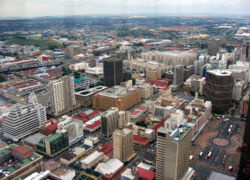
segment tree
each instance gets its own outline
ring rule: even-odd
[[[92,88],[96,85],[93,84],[89,84],[89,88]]]
[[[104,85],[103,82],[99,81],[100,82],[97,82],[95,86],[100,86]]]
[[[74,75],[75,79],[80,78],[80,73],[78,72],[74,72]]]
[[[139,126],[147,128],[147,126],[145,122],[143,121],[139,122],[137,122],[136,125]]]
[[[4,76],[0,75],[0,82],[5,82],[6,80]]]

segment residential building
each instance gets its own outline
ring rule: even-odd
[[[51,110],[53,114],[58,115],[64,112],[67,112],[73,109],[76,104],[75,96],[74,93],[75,93],[74,88],[74,78],[70,76],[65,76],[60,79],[49,82],[49,86],[51,105]]]
[[[9,114],[9,115],[4,118],[3,130],[3,134],[5,137],[10,139],[14,141],[18,141],[22,138],[36,131],[41,124],[47,120],[45,107],[38,103],[35,93],[31,93],[28,98],[28,104],[15,104]]]
[[[101,109],[106,110],[112,107],[116,107],[120,109],[118,110],[126,110],[141,102],[141,96],[139,90],[135,88],[130,88],[119,86],[115,86],[111,88],[110,88],[98,93],[93,96],[93,108],[97,109]]]
[[[123,68],[122,60],[118,58],[109,58],[104,60],[104,85],[110,87],[111,87],[115,85],[120,85],[120,84],[123,80],[122,76]]]
[[[111,108],[105,112],[101,114],[101,126],[102,134],[106,137],[110,137],[112,135],[113,131],[119,127],[119,109],[115,107],[113,107]]]
[[[190,153],[189,151],[191,147],[191,134],[190,127],[185,125],[180,125],[179,127],[174,130],[169,129],[161,127],[158,129],[157,134],[157,140],[156,163],[156,179],[159,180],[180,180],[185,174],[188,169],[189,165],[189,159]]]
[[[133,154],[133,132],[130,130],[126,128],[122,129],[123,130],[116,129],[113,134],[113,147],[114,157],[117,158],[122,161],[125,162],[132,158]]]
[[[227,111],[231,106],[232,98],[233,82],[234,82],[231,72],[227,70],[223,70],[215,69],[216,70],[211,70],[207,71],[206,75],[205,94],[206,100],[208,100],[212,102],[212,108],[215,110],[223,111]]]
[[[39,141],[36,146],[36,151],[47,156],[52,157],[53,157],[57,155],[65,150],[69,148],[69,143],[68,134],[66,130],[63,130],[59,132],[54,134],[50,135],[47,137]]]
[[[205,79],[204,77],[200,78],[200,77],[196,75],[192,75],[194,76],[191,76],[191,82],[192,90],[195,92],[197,92],[201,95],[205,94],[204,93]]]

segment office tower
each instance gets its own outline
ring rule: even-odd
[[[37,100],[35,93],[31,93],[28,98],[28,104],[22,105],[24,104],[15,104],[12,109],[8,116],[4,119],[3,129],[3,133],[5,137],[10,139],[14,141],[18,141],[22,138],[30,134],[36,130],[41,124],[47,120],[45,107],[38,103]]]
[[[101,126],[102,134],[106,137],[110,137],[112,135],[113,131],[119,127],[119,109],[115,107],[113,107],[101,114]]]
[[[63,130],[59,132],[46,137],[36,144],[36,151],[38,151],[38,152],[48,156],[51,157],[53,157],[57,155],[65,150],[69,148],[69,144],[68,133],[66,130]]]
[[[123,67],[122,60],[118,58],[109,58],[104,60],[104,85],[110,87],[115,86],[113,85],[118,85],[122,82],[123,78],[122,77]]]
[[[212,106],[213,110],[220,111],[226,111],[231,107],[232,97],[233,84],[234,80],[231,72],[227,70],[222,70],[216,69],[214,70],[208,70],[206,73],[205,93],[206,100],[212,101]]]
[[[65,107],[67,111],[72,110],[73,108],[76,104],[75,94],[74,85],[74,77],[72,76],[66,76],[62,77],[62,78],[64,85],[64,93],[65,103]]]
[[[72,46],[67,46],[67,51],[66,51],[68,56],[71,58],[75,56],[76,55],[80,54],[81,52],[81,46],[75,45],[70,45]]]
[[[248,103],[247,121],[246,119],[245,131],[242,145],[243,144],[241,152],[241,157],[239,169],[238,174],[238,179],[241,180],[248,180],[250,176],[250,157],[250,106]],[[248,98],[249,100],[249,96],[248,94]]]
[[[126,128],[125,128],[121,130],[117,129],[115,131],[113,134],[113,147],[114,157],[117,158],[122,161],[127,161],[132,157],[133,153],[133,132],[130,130]]]
[[[75,96],[74,93],[75,93],[74,88],[74,81],[73,77],[69,76],[65,76],[60,79],[49,82],[49,87],[51,102],[51,109],[54,114],[57,115],[65,111],[69,111],[73,109],[73,108],[76,104]]]
[[[173,74],[173,88],[178,88],[183,84],[183,80],[184,70],[183,65],[179,64],[181,65],[177,65],[174,67]]]
[[[189,153],[191,146],[191,128],[188,126],[184,125],[180,125],[179,127],[174,130],[165,128],[162,127],[158,129],[157,134],[157,141],[156,164],[156,179],[159,180],[180,180],[186,172],[188,170],[189,164],[189,157],[190,153]]]
[[[219,49],[221,45],[221,43],[219,39],[211,39],[210,41],[209,39],[208,46],[208,54],[211,56],[215,56],[219,50]]]
[[[246,42],[246,43],[242,45],[242,60],[250,61],[250,43],[248,42]]]

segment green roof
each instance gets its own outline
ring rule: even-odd
[[[11,153],[11,150],[15,148],[17,146],[13,145],[8,146],[10,147],[7,146],[0,151],[0,157],[5,156],[7,154]]]
[[[17,169],[13,167],[13,166],[10,167],[6,169],[11,173],[15,172],[16,170]]]
[[[46,140],[50,142],[55,140],[61,137],[61,134],[57,133],[56,133],[54,134],[53,134],[46,138]]]

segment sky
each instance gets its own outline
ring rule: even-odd
[[[250,0],[0,0],[0,18],[11,17],[29,17],[52,16],[75,15],[169,15],[208,15],[212,16],[217,15],[250,15]]]

